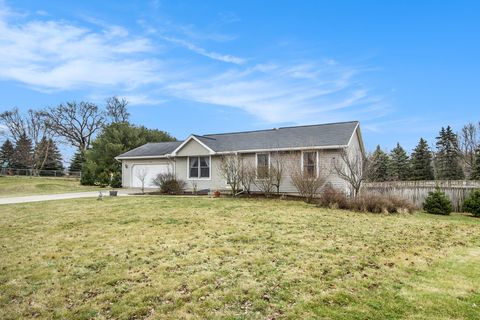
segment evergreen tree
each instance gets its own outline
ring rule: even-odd
[[[64,168],[62,161],[62,157],[56,144],[52,139],[48,139],[43,137],[36,149],[37,159],[36,168],[40,171],[40,175],[62,175]]]
[[[428,146],[427,141],[421,138],[418,144],[415,148],[411,156],[411,161],[412,173],[411,180],[434,180],[434,174],[432,164],[432,154]]]
[[[410,160],[406,152],[398,142],[396,147],[392,150],[390,156],[391,160],[390,165],[390,179],[397,181],[404,181],[410,179],[411,174]]]
[[[5,164],[10,168],[13,164],[13,160],[15,149],[14,145],[13,145],[9,139],[7,139],[3,144],[0,149],[0,165],[1,167],[4,163]]]
[[[385,181],[389,180],[389,173],[390,159],[388,155],[383,151],[378,144],[377,147],[370,157],[369,162],[370,163],[369,167],[368,180],[378,182]]]
[[[460,154],[457,136],[452,130],[450,126],[446,128],[442,127],[436,142],[437,152],[435,161],[436,167],[436,173],[437,179],[452,180],[464,179],[464,175],[463,170],[460,164]]]
[[[474,164],[472,168],[471,179],[474,180],[480,180],[480,148],[478,148],[475,153],[475,157]]]
[[[33,151],[31,138],[30,140],[25,133],[22,133],[17,141],[13,156],[13,168],[18,169],[31,169],[33,166]],[[26,174],[26,171],[20,172]]]
[[[117,122],[104,127],[101,132],[92,143],[92,148],[86,152],[85,163],[82,168],[82,177],[81,184],[89,184],[92,176],[98,183],[102,177],[116,177],[121,176],[121,164],[115,160],[115,157],[127,151],[140,146],[149,142],[175,141],[175,139],[166,132],[154,129],[155,130],[148,129],[142,126],[137,126],[124,122]],[[110,184],[115,187],[119,187],[118,183],[120,179],[113,179]]]
[[[74,156],[70,163],[69,169],[69,173],[76,173],[81,171],[82,170],[82,166],[85,161],[85,159],[83,155],[80,151],[77,151],[74,155]]]

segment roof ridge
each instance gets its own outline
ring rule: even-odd
[[[167,143],[176,143],[185,141],[183,140],[178,140],[176,141],[168,141],[152,142],[148,142],[143,145],[152,144]]]
[[[359,121],[358,120],[355,120],[351,121],[344,121],[328,123],[319,124],[301,125],[297,126],[293,126],[279,127],[278,129],[298,128],[303,127],[324,126],[327,125],[347,124],[348,123],[359,123]]]
[[[205,135],[198,135],[192,134],[192,136],[199,137],[199,138],[203,138],[212,140],[216,140],[216,139],[212,137],[208,137]]]
[[[319,126],[332,125],[340,124],[353,123],[360,123],[357,119],[352,121],[334,122],[330,123],[314,124],[306,125],[290,126],[282,127],[267,129],[252,130],[246,131],[238,131],[232,132],[218,133],[214,133],[201,135],[201,137],[209,138],[214,139],[208,136],[224,135],[233,134],[249,133],[258,132],[272,131],[282,129],[296,128],[307,127]]]

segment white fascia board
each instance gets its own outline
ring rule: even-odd
[[[360,129],[360,123],[358,122],[351,136],[347,145],[348,146],[350,145],[354,137],[357,133],[358,130],[358,137],[360,146],[363,156],[365,156],[365,149],[364,145],[363,140]]]

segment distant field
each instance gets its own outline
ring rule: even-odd
[[[0,197],[22,196],[29,195],[50,194],[57,193],[76,192],[97,190],[101,189],[99,187],[81,186],[78,179],[63,178],[33,177],[11,176],[0,176]]]
[[[297,201],[250,199],[222,199],[149,196],[108,198],[102,201],[83,199],[0,206],[0,318],[79,319],[285,319],[478,319],[480,311],[480,219],[458,215],[436,216],[423,214],[383,216],[317,208]]]

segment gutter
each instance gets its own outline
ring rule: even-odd
[[[290,151],[313,150],[330,150],[343,149],[348,147],[348,143],[347,145],[341,145],[323,146],[325,147],[320,146],[298,147],[275,148],[265,149],[250,149],[244,150],[228,151],[216,152],[210,155],[236,154],[243,153],[273,152],[284,151]],[[173,153],[171,154],[152,156],[143,156],[121,157],[119,156],[115,157],[116,161],[126,160],[130,160],[153,159],[170,159],[173,157],[178,157]]]

